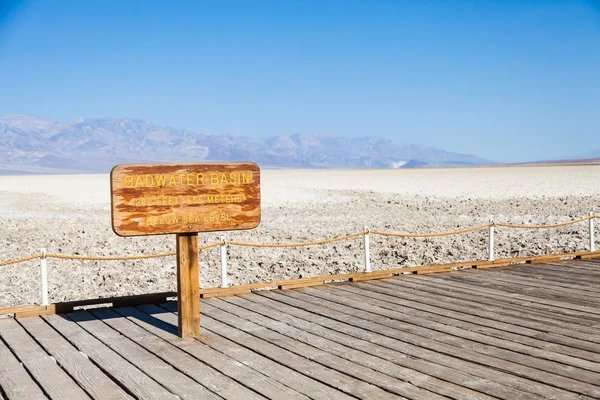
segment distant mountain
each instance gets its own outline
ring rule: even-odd
[[[449,152],[435,148],[411,144],[407,145],[379,137],[346,138],[317,134],[294,134],[260,139],[234,135],[227,135],[186,130],[159,126],[140,120],[125,118],[80,119],[65,123],[46,120],[33,116],[18,114],[0,115],[0,174],[29,173],[68,173],[107,172],[117,163],[229,161],[253,161],[265,168],[404,168],[440,166],[466,166],[490,164],[494,162],[476,156]]]

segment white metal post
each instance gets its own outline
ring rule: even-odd
[[[489,261],[493,261],[495,260],[494,251],[494,222],[493,218],[490,218],[489,223],[490,221],[489,232],[489,252],[488,250],[489,257]]]
[[[228,287],[227,276],[227,246],[226,242],[225,237],[221,237],[220,253],[221,259],[221,286],[222,288],[226,288]]]
[[[46,256],[47,252],[46,249],[41,249],[40,267],[41,273],[41,293],[42,301],[41,306],[49,306],[48,285],[47,257]]]
[[[590,213],[589,226],[589,248],[591,252],[595,251],[595,239],[594,224],[595,216],[594,218],[594,213]]]
[[[369,229],[366,225],[363,230],[367,232],[364,235],[364,245],[365,265],[365,272],[372,272],[370,260],[370,231]]]

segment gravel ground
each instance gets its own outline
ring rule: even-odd
[[[257,242],[304,242],[356,232],[367,226],[374,230],[419,233],[447,231],[486,223],[491,216],[498,221],[520,224],[551,224],[587,216],[592,210],[599,214],[600,166],[538,166],[534,167],[512,167],[400,170],[262,171],[262,222],[257,230],[200,234],[200,243],[213,243],[223,235],[229,240]],[[0,249],[0,261],[36,254],[43,247],[51,253],[116,256],[174,251],[175,239],[173,235],[136,238],[120,238],[110,228],[110,199],[108,175],[0,177],[0,230],[3,245]],[[175,258],[169,258],[134,261],[74,261],[49,259],[50,302],[176,290]],[[358,271],[364,267],[362,237],[331,244],[289,249],[229,247],[229,283],[237,284]],[[440,238],[405,238],[371,237],[372,269],[461,261],[487,258],[487,230]],[[561,228],[533,230],[498,228],[496,232],[496,258],[586,250],[589,242],[587,222]],[[0,307],[40,303],[38,260],[0,268]],[[200,253],[201,286],[211,287],[220,285],[218,248]]]

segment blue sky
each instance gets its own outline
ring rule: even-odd
[[[253,136],[316,132],[342,136],[383,136],[407,143],[420,143],[508,162],[569,157],[600,147],[600,0],[562,1],[487,0],[459,1],[346,0],[342,1],[182,1],[40,0],[24,1],[0,0],[0,113],[26,113],[63,121],[83,117],[127,116],[176,127]]]

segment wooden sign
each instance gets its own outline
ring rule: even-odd
[[[202,163],[200,164],[179,164],[117,165],[111,173],[112,211],[112,224],[114,232],[121,236],[133,236],[252,229],[260,224],[260,169],[255,163]]]
[[[260,222],[260,170],[255,163],[201,163],[203,164],[117,165],[111,172],[111,194],[112,224],[114,232],[121,236],[176,234],[178,310],[178,323],[179,337],[191,338],[200,336],[200,320],[198,254],[198,232],[249,229],[255,228]]]

